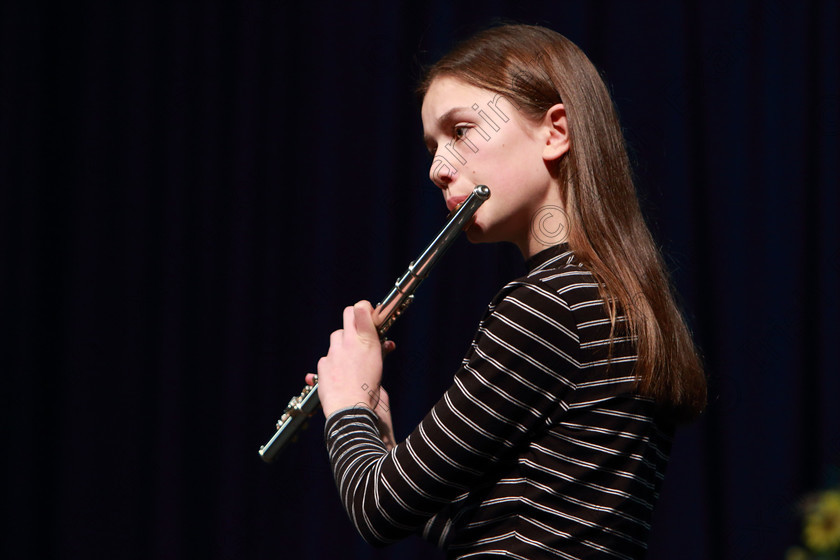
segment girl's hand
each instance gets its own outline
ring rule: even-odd
[[[362,406],[375,410],[380,399],[380,384],[381,380],[383,351],[388,351],[388,346],[382,347],[372,316],[373,308],[369,302],[361,301],[353,306],[345,308],[343,315],[343,329],[333,332],[330,338],[330,347],[326,356],[320,359],[317,366],[319,387],[319,395],[324,413],[328,416],[333,412],[345,407]],[[307,382],[311,382],[308,375]]]
[[[372,396],[368,390],[368,396],[375,400],[375,406],[374,411],[377,415],[379,419],[378,425],[382,440],[388,450],[391,450],[396,444],[393,429],[392,420],[390,409],[389,395],[383,387],[379,386],[375,391],[376,397]],[[395,349],[395,343],[387,339],[381,343],[381,350],[383,358],[388,354]],[[312,386],[318,378],[312,373],[306,375],[305,380],[306,384]],[[322,386],[319,382],[319,397],[322,390]]]

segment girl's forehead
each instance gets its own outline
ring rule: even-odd
[[[426,93],[424,101],[430,98],[437,101],[447,99],[451,97],[470,96],[481,95],[490,93],[490,92],[472,85],[458,78],[449,76],[443,76],[434,79],[431,83]]]
[[[424,122],[427,126],[431,125],[449,111],[456,107],[470,108],[477,103],[481,104],[486,97],[492,97],[492,92],[469,84],[457,78],[447,76],[434,79],[427,90],[422,103],[421,114]]]

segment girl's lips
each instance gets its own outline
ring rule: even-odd
[[[454,212],[460,204],[464,202],[468,197],[466,196],[455,196],[457,197],[452,197],[446,200],[446,205],[450,213]]]
[[[447,207],[450,211],[447,217],[448,220],[453,216],[456,211],[469,196],[457,196],[447,199],[446,203]],[[462,228],[462,231],[467,231],[471,226],[475,224],[476,220],[476,215],[474,214],[467,223],[466,222]]]

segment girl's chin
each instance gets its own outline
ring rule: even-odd
[[[481,243],[488,242],[486,233],[481,227],[481,226],[475,223],[470,224],[464,231],[467,238],[471,243]]]

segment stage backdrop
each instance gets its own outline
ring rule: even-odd
[[[646,215],[665,256],[708,367],[712,399],[701,421],[679,432],[653,531],[650,559],[778,558],[799,538],[795,510],[800,495],[821,485],[840,448],[840,380],[837,355],[840,271],[838,139],[840,5],[837,1],[633,2],[432,2],[389,2],[4,2],[0,7],[0,234],[3,445],[0,554],[5,558],[389,558],[414,559],[442,556],[417,538],[377,551],[356,536],[339,503],[323,448],[321,416],[273,467],[261,463],[256,450],[273,432],[273,423],[323,353],[346,304],[381,297],[442,224],[446,213],[441,195],[430,181],[414,89],[423,68],[468,34],[503,18],[549,26],[577,42],[605,74],[627,133]],[[524,269],[514,247],[471,246],[462,239],[439,265],[391,336],[399,345],[385,367],[399,437],[408,434],[446,387],[492,294]]]

